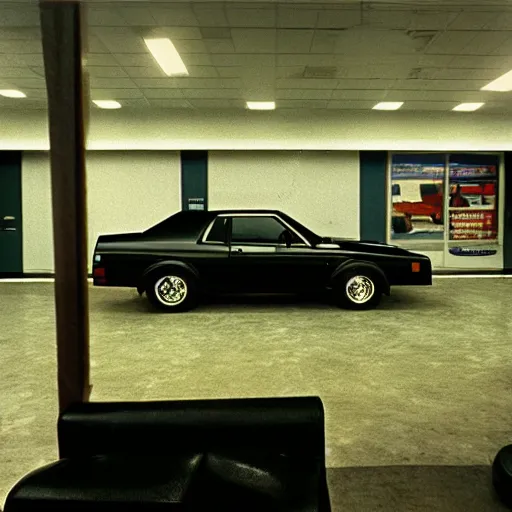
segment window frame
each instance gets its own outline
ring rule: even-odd
[[[222,213],[215,217],[208,226],[202,238],[201,243],[219,245],[227,245],[230,247],[233,245],[247,245],[259,247],[268,246],[283,247],[287,244],[273,243],[244,242],[233,244],[231,239],[232,233],[232,222],[229,221],[235,217],[269,217],[275,219],[304,243],[295,243],[290,246],[293,247],[307,247],[311,248],[311,245],[304,236],[295,229],[281,217],[277,214],[273,213]],[[224,217],[228,219],[228,224],[227,243],[206,240],[217,219]]]

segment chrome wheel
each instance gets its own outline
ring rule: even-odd
[[[157,281],[154,286],[156,298],[165,306],[175,306],[183,302],[187,295],[187,286],[185,281],[181,277],[175,276],[164,276]]]
[[[358,304],[363,304],[367,302],[374,296],[375,292],[375,287],[373,281],[369,278],[365,276],[354,276],[348,280],[346,286],[346,290],[347,296],[353,303]]]

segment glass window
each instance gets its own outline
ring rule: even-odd
[[[211,229],[206,238],[205,242],[216,243],[226,243],[227,239],[227,217],[217,217]]]
[[[445,154],[426,154],[392,154],[391,171],[392,214],[391,219],[391,239],[396,240],[443,240],[444,236],[443,199],[444,195],[445,159]]]
[[[498,234],[497,215],[497,204],[499,159],[497,155],[459,154],[451,154],[449,164],[449,187],[450,193],[449,206],[450,228],[450,240],[495,240]]]
[[[274,244],[283,243],[283,237],[281,236],[286,229],[284,225],[279,222],[275,217],[258,217],[254,216],[252,217],[233,217],[232,222],[232,243],[259,243]]]

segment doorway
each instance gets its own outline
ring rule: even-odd
[[[0,277],[13,277],[22,275],[23,270],[22,253],[22,217],[21,176],[21,152],[16,152],[2,151],[0,154]]]

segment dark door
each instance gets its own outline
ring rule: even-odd
[[[315,257],[314,250],[306,246],[303,241],[293,235],[292,247],[286,247],[282,233],[288,229],[277,217],[270,215],[251,215],[249,216],[233,216],[230,246],[230,260],[229,265],[232,277],[231,281],[234,288],[241,292],[290,292],[317,287],[322,266],[326,263]]]
[[[0,152],[0,275],[8,276],[21,275],[23,270],[22,259],[22,221],[21,217],[22,213],[21,202],[21,153],[17,152]]]
[[[182,192],[182,210],[186,211],[191,210],[208,210],[207,199],[207,161],[208,151],[181,151],[181,170]]]

